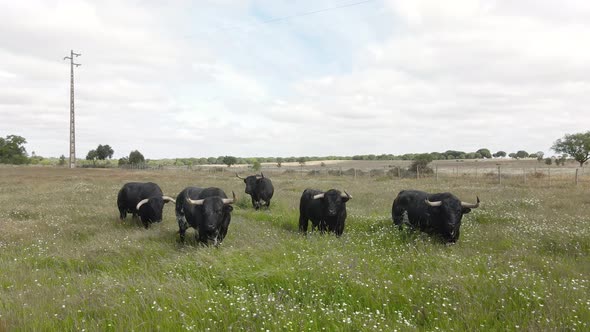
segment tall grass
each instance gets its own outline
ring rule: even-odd
[[[324,177],[319,178],[279,176],[272,179],[276,189],[270,210],[253,211],[242,182],[229,174],[213,177],[191,172],[158,172],[101,170],[30,169],[26,168],[0,168],[0,330],[195,330],[345,331],[472,330],[590,330],[590,214],[590,194],[587,188],[568,186],[481,185],[467,181],[428,181]],[[119,220],[116,205],[117,190],[127,181],[155,181],[167,195],[174,196],[188,185],[216,186],[239,195],[227,237],[219,248],[199,246],[190,232],[184,245],[179,243],[173,205],[165,206],[164,221],[145,230],[136,219]],[[480,195],[482,207],[465,216],[460,241],[449,247],[420,234],[397,231],[390,220],[391,204],[398,191],[411,188],[432,191],[451,191],[467,202]],[[341,238],[313,233],[303,236],[297,233],[299,196],[307,188],[345,189],[355,197],[349,202],[345,233]]]

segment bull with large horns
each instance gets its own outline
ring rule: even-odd
[[[150,182],[145,183],[135,182],[125,183],[119,192],[117,199],[117,204],[120,214],[120,220],[126,219],[127,213],[132,213],[133,217],[139,216],[145,228],[148,228],[151,223],[160,222],[162,219],[162,215],[164,204],[168,202],[176,202],[173,198],[164,195],[161,189],[157,184]]]
[[[312,223],[312,230],[317,229],[322,233],[327,231],[335,233],[337,237],[341,236],[343,232],[347,215],[346,204],[353,197],[345,191],[341,192],[335,189],[331,189],[325,192],[313,189],[306,189],[302,194],[300,201],[300,208],[299,229],[301,233],[306,233],[310,219]]]
[[[193,187],[187,187],[178,194],[176,201],[176,215],[179,227],[180,241],[184,242],[186,230],[191,226],[196,230],[195,237],[197,241],[205,245],[212,244],[216,246],[220,244],[226,236],[231,219],[232,204],[237,200],[235,194],[232,190],[232,198],[228,198],[222,189],[214,187],[205,188]]]
[[[469,213],[471,209],[478,208],[480,204],[479,196],[475,204],[463,202],[454,195],[449,192],[432,194],[416,190],[404,190],[399,193],[393,202],[392,209],[392,217],[394,224],[401,228],[405,223],[412,229],[417,229],[428,234],[438,236],[444,241],[448,243],[454,243],[458,240],[460,233],[460,228],[463,215]],[[404,215],[407,215],[407,221],[405,221]]]

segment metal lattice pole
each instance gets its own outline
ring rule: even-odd
[[[81,55],[82,54],[74,53],[72,49],[70,57],[64,57],[64,60],[69,59],[71,64],[70,87],[70,145],[69,168],[75,168],[76,164],[75,147],[75,118],[74,95],[74,66],[79,67],[81,64],[74,63],[73,58]]]

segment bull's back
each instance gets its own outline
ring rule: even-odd
[[[149,198],[155,196],[163,196],[163,193],[161,189],[157,184],[150,182],[145,183],[137,182],[130,182],[125,184],[124,184],[118,194],[117,205],[120,207],[126,207],[129,209],[134,210],[138,202],[146,198]]]
[[[177,216],[180,215],[184,215],[185,211],[189,210],[190,204],[186,200],[187,197],[191,199],[198,199],[199,194],[204,189],[197,187],[187,187],[181,191],[177,196],[176,201],[176,212]]]
[[[321,217],[321,204],[320,200],[314,200],[312,196],[323,193],[322,191],[313,189],[306,189],[302,194],[300,201],[300,215],[312,219],[316,219]]]
[[[273,197],[274,191],[274,187],[270,179],[264,178],[260,178],[258,186],[259,190],[259,194],[262,199],[269,199]]]

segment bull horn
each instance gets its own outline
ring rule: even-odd
[[[480,200],[478,196],[476,196],[477,200],[477,202],[476,204],[461,202],[461,206],[465,208],[478,208],[480,203]]]
[[[225,204],[233,204],[236,200],[236,196],[233,190],[232,193],[233,198],[231,199],[227,198],[223,198],[222,201]]]
[[[438,207],[442,205],[442,201],[436,201],[432,202],[427,199],[425,199],[425,203],[432,207]]]
[[[324,198],[324,193],[320,193],[322,194],[317,194],[313,196],[314,201],[315,199],[319,199]]]
[[[172,198],[168,196],[163,196],[162,199],[166,202],[171,202],[176,203],[176,201]]]
[[[262,172],[261,173],[261,177],[264,178],[264,176]]]
[[[140,201],[139,201],[137,205],[136,206],[136,210],[140,210],[139,209],[141,206],[149,201],[149,199],[144,199]]]
[[[203,205],[204,199],[193,200],[188,197],[187,196],[186,200],[189,204],[196,205]]]
[[[347,198],[352,199],[352,196],[349,194],[344,190],[344,193],[341,193],[341,197],[343,198]]]
[[[245,179],[239,176],[238,173],[235,173],[237,178],[242,179],[240,180],[245,180]]]

